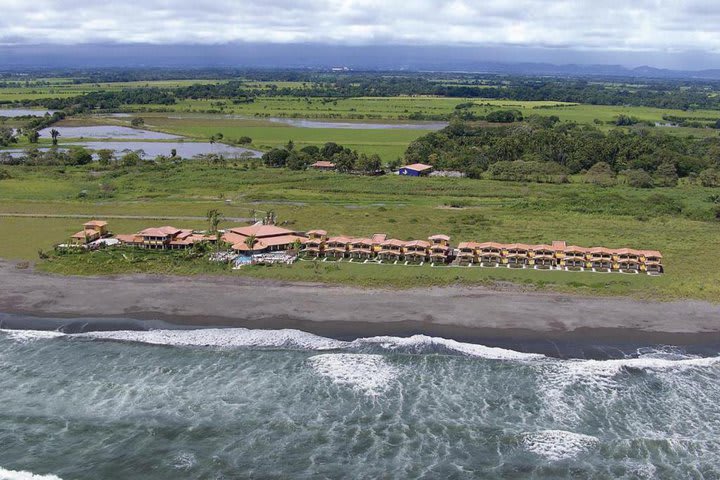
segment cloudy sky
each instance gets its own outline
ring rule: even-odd
[[[454,0],[261,0],[124,0],[120,1],[58,0],[0,0],[0,43],[7,46],[46,43],[72,44],[117,42],[124,43],[180,44],[187,43],[214,44],[233,42],[322,43],[358,45],[376,44],[471,45],[502,45],[565,48],[580,50],[681,52],[687,50],[720,53],[720,3],[716,0],[556,0]]]

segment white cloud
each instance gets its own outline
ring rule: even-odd
[[[37,44],[44,43],[75,44],[105,42],[128,43],[187,43],[218,44],[232,42],[310,42],[360,45],[382,43],[409,44],[517,45],[597,50],[661,51],[666,52],[693,50],[720,52],[720,3],[706,0],[642,0],[628,1],[566,0],[547,1],[539,0],[418,0],[398,1],[385,0],[213,0],[126,0],[119,2],[99,2],[83,0],[35,0],[30,8],[24,0],[0,0],[0,44]]]

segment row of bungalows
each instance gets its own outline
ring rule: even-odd
[[[613,271],[663,273],[662,253],[652,250],[639,250],[627,248],[613,249],[602,247],[589,248],[572,245],[568,246],[565,241],[554,241],[551,245],[546,244],[532,245],[519,243],[507,244],[492,242],[479,243],[475,242],[461,242],[458,247],[457,262],[462,265],[479,264],[485,266],[503,266],[521,268],[527,267],[540,268],[557,268],[571,270],[579,270],[592,269],[598,271]]]
[[[305,256],[314,257],[324,257],[337,259],[348,258],[362,260],[372,259],[391,262],[404,261],[415,263],[430,261],[437,263],[445,263],[452,257],[452,250],[449,244],[450,237],[443,235],[434,235],[425,240],[417,240],[405,241],[392,238],[388,238],[386,234],[375,234],[371,237],[359,237],[337,236],[329,237],[325,230],[312,230],[306,233],[308,238],[304,241],[302,251]]]

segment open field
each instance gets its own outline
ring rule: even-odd
[[[618,186],[608,189],[582,184],[550,185],[508,183],[465,179],[382,177],[360,177],[318,172],[298,172],[260,168],[253,170],[242,164],[220,167],[190,161],[181,165],[125,170],[92,171],[89,167],[6,167],[13,178],[0,183],[0,213],[73,214],[101,217],[105,215],[203,215],[210,208],[220,208],[228,217],[250,216],[251,210],[274,210],[287,226],[301,230],[322,227],[334,234],[364,235],[382,231],[402,239],[421,238],[440,232],[452,235],[454,243],[464,240],[541,243],[561,239],[578,245],[659,249],[664,253],[667,273],[659,279],[642,275],[576,274],[520,270],[395,267],[327,264],[311,268],[304,262],[290,268],[279,267],[250,269],[239,274],[294,280],[322,280],[371,285],[411,286],[416,283],[490,282],[502,280],[531,283],[569,291],[621,294],[658,298],[696,298],[716,301],[720,296],[720,224],[712,220],[710,195],[717,190],[694,187],[679,187],[649,191]],[[0,218],[0,258],[36,259],[38,248],[48,248],[79,229],[80,219]],[[110,220],[112,231],[127,234],[145,226],[171,223],[181,227],[205,228],[205,222]],[[87,257],[77,266],[78,272],[93,273],[93,257]],[[110,195],[101,187],[104,183],[112,186]],[[59,263],[54,268],[61,270],[71,265]],[[84,198],[77,197],[85,189]]]

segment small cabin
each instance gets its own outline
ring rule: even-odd
[[[433,168],[431,165],[417,163],[415,164],[405,165],[398,170],[398,175],[405,176],[414,176],[412,177],[427,176],[432,172]]]

